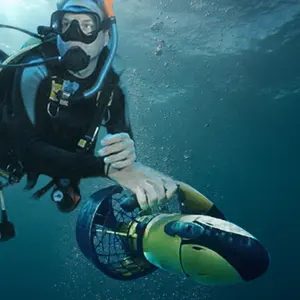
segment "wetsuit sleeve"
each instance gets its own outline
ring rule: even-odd
[[[15,136],[16,150],[25,168],[25,170],[47,175],[51,177],[64,178],[80,178],[98,176],[104,176],[104,163],[102,158],[95,158],[92,154],[71,152],[63,150],[48,143],[43,140],[42,134],[36,126],[36,110],[40,86],[47,77],[47,70],[45,66],[39,66],[17,71],[14,79],[13,100],[14,107],[13,130]]]
[[[134,141],[134,137],[130,121],[128,104],[123,90],[120,86],[117,86],[115,90],[114,91],[114,95],[112,103],[110,107],[109,108],[109,120],[106,124],[107,132],[113,134],[123,132],[127,132]]]

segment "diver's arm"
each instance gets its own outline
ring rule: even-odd
[[[14,105],[14,111],[15,115],[13,123],[17,152],[26,170],[28,170],[54,177],[78,178],[104,175],[104,166],[103,157],[96,158],[91,154],[70,152],[54,146],[45,142],[41,137],[42,135],[38,133],[38,129],[35,127],[36,121],[35,113],[36,109],[36,95],[38,94],[39,88],[42,82],[47,76],[47,69],[43,66],[28,68],[23,71],[16,71],[13,93]]]

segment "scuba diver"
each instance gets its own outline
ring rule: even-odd
[[[111,179],[135,193],[142,209],[155,208],[174,194],[177,188],[176,183],[170,178],[136,161],[135,145],[125,95],[121,87],[120,78],[111,65],[116,49],[116,31],[114,15],[108,16],[111,11],[109,5],[110,1],[78,0],[57,1],[57,10],[52,14],[50,27],[41,26],[37,29],[41,36],[30,34],[35,38],[24,45],[19,53],[8,58],[3,51],[0,77],[1,105],[2,116],[0,129],[1,133],[5,132],[5,142],[0,155],[1,175],[7,178],[10,183],[19,181],[25,174],[27,178],[26,189],[31,189],[36,185],[39,175],[44,174],[53,179],[34,195],[39,198],[53,187],[52,197],[61,212],[71,212],[77,207],[81,199],[79,184],[82,178],[102,176]],[[106,128],[107,134],[101,141],[98,133],[101,126]],[[42,42],[38,43],[36,39],[42,36]],[[108,43],[112,39],[110,48]]]

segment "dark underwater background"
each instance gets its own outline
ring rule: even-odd
[[[68,215],[59,213],[47,195],[39,201],[30,198],[31,193],[23,191],[24,182],[5,190],[8,212],[16,227],[17,236],[14,240],[0,245],[0,300],[30,299],[35,300],[119,300],[201,299],[210,300],[299,300],[300,240],[299,196],[300,140],[299,136],[300,120],[300,1],[221,0],[217,1],[195,0],[115,0],[115,8],[118,19],[120,39],[118,63],[122,62],[124,84],[127,85],[132,123],[136,137],[138,154],[140,161],[195,187],[218,205],[230,220],[253,234],[267,247],[271,256],[271,265],[267,273],[253,282],[225,287],[213,287],[203,286],[173,274],[159,271],[145,278],[130,282],[115,281],[103,275],[90,264],[78,250],[75,237],[75,228],[78,211]],[[33,31],[40,24],[47,25],[49,16],[54,7],[54,1],[41,1],[1,0],[0,24],[20,25]],[[22,35],[1,28],[0,46],[8,52],[27,38]],[[102,184],[96,178],[82,182],[84,200]],[[49,179],[41,178],[39,187]]]

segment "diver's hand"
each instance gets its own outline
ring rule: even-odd
[[[132,191],[136,196],[141,209],[144,211],[155,213],[159,211],[159,206],[164,204],[173,196],[177,189],[177,185],[175,181],[163,174],[156,171],[137,162],[135,162],[127,167],[120,170],[110,167],[108,171],[108,177],[117,182],[122,186]]]
[[[128,133],[119,133],[117,134],[109,134],[104,137],[101,141],[102,146],[105,146],[100,150],[98,151],[98,155],[104,157],[104,162],[105,164],[117,169],[121,169],[130,165],[136,160],[136,153],[135,149],[134,142],[130,137]]]

